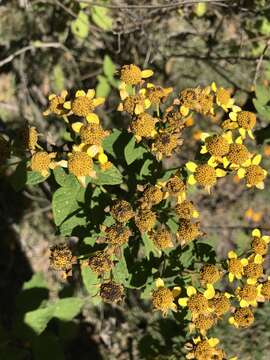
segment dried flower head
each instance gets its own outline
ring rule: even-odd
[[[162,249],[170,248],[173,247],[172,236],[170,232],[165,228],[160,228],[153,232],[153,233],[151,236],[152,241],[153,241],[157,248]]]
[[[180,192],[181,193],[186,191],[186,186],[182,179],[178,176],[173,176],[167,181],[165,189],[169,194],[173,196],[178,196]]]
[[[182,219],[177,232],[177,235],[181,243],[185,244],[194,240],[200,236],[202,234],[200,230],[200,223],[192,223],[190,220]]]
[[[103,251],[98,251],[90,258],[88,263],[91,270],[97,274],[100,275],[111,270],[113,266],[113,262],[111,260],[109,255]]]
[[[249,186],[255,186],[263,182],[266,176],[265,173],[265,171],[261,166],[257,165],[251,165],[246,168],[246,181]]]
[[[165,102],[168,97],[173,90],[172,88],[163,88],[159,86],[155,86],[151,84],[151,87],[148,83],[147,91],[146,92],[146,96],[150,101],[152,105],[158,105],[162,102]]]
[[[120,245],[120,246],[128,242],[129,238],[132,234],[129,228],[125,226],[121,223],[117,223],[111,226],[106,229],[106,242],[107,242],[113,245]]]
[[[229,311],[231,306],[231,303],[228,297],[223,293],[216,293],[216,296],[212,299],[209,301],[211,309],[212,307],[214,312],[218,317],[220,317]]]
[[[53,246],[50,250],[50,266],[55,270],[61,270],[66,271],[71,269],[72,265],[72,253],[70,249],[69,249],[67,245],[61,244],[62,245],[57,245]]]
[[[37,144],[38,138],[38,134],[35,127],[29,127],[28,124],[24,124],[26,125],[19,131],[19,135],[22,139],[23,143],[23,147],[27,150],[35,150]]]
[[[200,215],[199,214],[192,201],[185,200],[184,201],[180,203],[175,206],[175,211],[179,218],[182,219],[191,220],[192,218],[196,218]]]
[[[256,301],[258,293],[257,291],[257,287],[254,285],[249,284],[245,284],[242,288],[238,288],[236,289],[236,293],[239,297],[239,298],[244,300],[247,302],[252,302]]]
[[[113,281],[109,281],[102,284],[101,283],[100,290],[100,295],[103,301],[109,303],[117,303],[122,301],[123,299],[124,294],[124,290],[123,286]]]
[[[152,211],[148,209],[140,209],[137,213],[135,217],[135,223],[141,233],[150,232],[148,231],[152,230],[155,225],[156,221],[156,214]]]
[[[162,190],[158,187],[153,185],[148,185],[146,189],[144,190],[142,198],[142,201],[147,204],[148,207],[159,204],[163,199],[163,194]]]
[[[254,113],[247,111],[239,111],[237,115],[237,121],[240,127],[246,130],[250,130],[254,128],[256,124],[256,116]]]
[[[93,169],[93,163],[92,159],[87,153],[77,151],[79,152],[73,152],[70,156],[68,160],[68,170],[77,177],[82,177],[90,175]]]
[[[131,95],[125,98],[123,102],[123,110],[129,113],[130,114],[137,114],[143,113],[146,107],[145,106],[145,99],[143,95],[141,94],[137,94],[135,95]]]
[[[127,201],[123,200],[117,200],[111,208],[111,215],[119,222],[123,223],[128,222],[132,217],[133,219],[134,214],[133,210],[131,206]]]
[[[262,283],[261,289],[260,292],[263,297],[267,300],[270,300],[270,280],[266,280],[268,281]]]
[[[178,134],[172,134],[165,132],[167,133],[162,133],[157,136],[154,141],[152,145],[152,151],[156,153],[158,158],[156,159],[161,160],[163,156],[167,157],[171,156],[173,151],[179,146],[182,144],[182,140],[180,139]]]
[[[195,318],[194,323],[195,327],[203,334],[204,334],[211,328],[216,324],[217,319],[215,315],[216,314],[211,313],[209,314],[199,314],[198,317]]]
[[[205,264],[200,270],[200,280],[202,284],[213,284],[220,280],[221,276],[221,273],[218,267],[212,264]]]
[[[165,316],[169,310],[175,308],[173,292],[169,289],[164,287],[160,287],[153,291],[152,296],[152,303],[154,308],[161,311]]]
[[[207,312],[208,307],[209,309],[209,305],[208,301],[204,295],[200,293],[197,293],[193,295],[188,299],[187,304],[188,309],[195,315],[201,314]]]
[[[255,279],[256,280],[263,276],[263,266],[262,264],[258,264],[254,262],[249,262],[246,267],[245,265],[244,271],[244,275],[249,278],[251,279]]]
[[[268,243],[265,241],[260,237],[254,236],[251,245],[252,250],[257,254],[262,255],[266,255],[268,250]]]
[[[66,100],[67,95],[68,95],[67,91],[63,90],[60,95],[52,94],[49,97],[49,106],[47,110],[43,112],[43,115],[47,116],[47,115],[51,114],[51,113],[59,116],[64,115],[68,113],[68,110],[64,108],[64,104]]]
[[[231,323],[237,327],[241,327],[245,328],[251,326],[254,321],[254,317],[253,313],[250,308],[237,308],[235,312],[233,318],[230,318],[230,323]]]

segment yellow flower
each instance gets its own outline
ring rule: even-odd
[[[64,104],[66,100],[65,100],[68,94],[69,93],[65,90],[63,91],[62,91],[60,95],[52,94],[49,95],[49,105],[48,109],[43,112],[43,115],[46,116],[50,115],[51,113],[54,114],[59,115],[61,115],[59,116],[68,114],[69,111],[68,110],[64,108]]]
[[[248,266],[248,261],[246,258],[240,259],[238,259],[237,255],[234,251],[230,251],[228,254],[228,259],[227,264],[228,262],[229,281],[233,283],[235,276],[237,279],[241,279],[244,273],[244,268],[247,264]]]
[[[223,162],[223,158],[228,154],[230,147],[231,142],[232,144],[232,133],[228,131],[220,135],[214,134],[216,135],[209,135],[208,133],[204,133],[201,135],[201,139],[204,143],[200,151],[201,154],[205,154],[209,153],[210,157],[209,161],[212,162]]]
[[[142,113],[151,106],[150,100],[146,98],[143,91],[141,89],[137,94],[133,95],[129,95],[127,92],[123,93],[122,94],[121,99],[123,100],[119,105],[117,109],[119,111],[125,111],[130,114],[133,115],[133,114],[138,115]]]
[[[270,236],[264,235],[262,235],[260,230],[256,228],[252,232],[252,236],[253,238],[251,246],[252,249],[256,255],[255,256],[255,262],[262,263],[263,261],[263,256],[267,254],[268,246],[269,241],[270,243]]]
[[[226,171],[223,170],[219,168],[216,168],[216,164],[208,163],[198,165],[195,163],[190,161],[186,163],[186,167],[188,171],[193,173],[189,175],[188,180],[189,185],[193,185],[197,183],[201,186],[204,187],[210,194],[211,187],[216,184],[217,178],[219,177],[223,177],[226,175]]]
[[[164,282],[160,277],[156,281],[156,290],[153,291],[152,296],[152,302],[153,306],[156,310],[160,310],[162,312],[163,316],[167,316],[169,310],[176,311],[177,307],[175,303],[174,304],[174,299],[179,295],[181,291],[180,287],[175,287],[171,290],[165,287]]]
[[[203,88],[197,87],[199,88],[188,88],[181,91],[179,98],[180,112],[183,116],[187,116],[190,110],[206,115],[214,114],[213,103],[213,95],[210,93],[211,91],[210,87]]]
[[[143,79],[151,77],[153,75],[153,71],[149,69],[142,70],[137,66],[133,64],[129,64],[131,65],[123,65],[120,71],[120,84],[119,88],[121,89],[125,89],[127,84],[128,85],[137,85],[141,83]]]
[[[146,113],[140,113],[131,123],[129,129],[135,136],[135,137],[138,142],[142,140],[142,138],[153,138],[157,133],[155,126],[158,121],[158,119],[151,116],[150,114]]]
[[[197,292],[196,288],[192,286],[188,286],[186,287],[186,291],[187,297],[183,297],[178,299],[178,304],[182,307],[188,307],[192,314],[193,318],[195,318],[200,314],[208,313],[212,311],[208,301],[209,300],[213,299],[215,295],[215,290],[212,284],[207,284],[206,290],[203,293]]]
[[[155,86],[154,84],[150,83],[148,83],[145,90],[145,94],[153,106],[154,105],[159,106],[160,102],[164,103],[173,90],[174,89],[170,87],[168,88],[163,88],[159,86]]]
[[[245,139],[247,135],[248,134],[251,139],[254,139],[254,135],[253,135],[252,131],[256,124],[256,116],[254,113],[247,111],[243,111],[240,107],[236,106],[232,109],[233,111],[229,113],[229,117],[233,122],[237,122],[238,127],[239,129],[239,133],[242,138]]]
[[[105,98],[101,97],[95,98],[95,91],[94,89],[90,89],[86,92],[83,90],[78,90],[75,95],[75,99],[71,101],[68,101],[64,103],[64,108],[70,110],[70,114],[73,114],[77,116],[84,117],[85,117],[88,122],[91,123],[99,123],[99,119],[97,115],[93,112],[97,106],[104,104]]]
[[[194,206],[193,202],[185,200],[180,203],[178,203],[175,207],[175,211],[179,218],[182,219],[190,220],[193,218],[197,218],[199,217],[199,213],[195,206]]]
[[[56,153],[48,153],[45,151],[38,151],[33,154],[31,160],[30,166],[32,171],[34,171],[38,172],[43,176],[45,177],[49,175],[49,171],[50,169],[54,169],[57,165],[56,161],[51,160],[56,157]]]
[[[175,175],[174,175],[167,181],[162,183],[161,181],[160,186],[163,187],[164,187],[165,191],[164,199],[170,196],[175,197],[177,198],[177,202],[180,203],[182,203],[186,198],[186,186],[182,179],[179,176]]]
[[[253,285],[257,283],[258,279],[262,277],[264,273],[263,265],[264,259],[260,256],[254,254],[248,257],[248,263],[245,267],[244,270],[244,274],[247,278],[247,283],[251,285]]]
[[[259,165],[261,161],[262,158],[260,154],[258,154],[251,158],[247,161],[238,169],[237,174],[240,179],[245,178],[246,182],[246,186],[249,188],[254,187],[254,186],[259,189],[264,189],[264,181],[267,175],[267,171],[260,166]]]
[[[235,143],[230,144],[230,146],[228,154],[223,159],[223,163],[224,167],[228,167],[229,165],[229,168],[234,170],[240,168],[240,166],[245,166],[249,164],[249,162],[251,155],[246,146],[242,144],[242,142],[241,138],[237,138],[239,139],[236,139]]]
[[[251,306],[255,307],[257,306],[257,302],[260,291],[258,286],[250,284],[246,284],[241,287],[238,287],[235,292],[240,303],[240,307],[244,308],[245,307]]]
[[[259,300],[257,301],[263,301],[261,302],[269,301],[270,299],[270,277],[269,275],[267,281],[265,281],[258,285],[259,293]]]
[[[234,103],[234,99],[231,97],[231,93],[230,90],[226,89],[222,88],[224,87],[217,88],[216,84],[214,83],[212,83],[211,87],[214,92],[216,95],[216,101],[217,105],[221,107],[223,110],[227,112],[229,108],[232,108]]]

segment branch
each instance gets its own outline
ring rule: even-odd
[[[8,63],[13,61],[14,58],[28,51],[33,50],[39,48],[61,48],[66,51],[68,51],[68,49],[67,49],[60,43],[55,42],[43,43],[39,41],[36,41],[31,44],[20,49],[15,52],[4,59],[2,60],[0,60],[0,67],[1,67]]]
[[[220,5],[218,6],[228,7],[229,5],[224,3],[227,1],[234,1],[232,0],[184,0],[175,2],[170,4],[156,5],[129,5],[121,4],[117,5],[103,4],[96,2],[91,1],[93,0],[77,0],[77,2],[87,3],[90,5],[94,6],[107,8],[112,9],[121,9],[119,10],[126,9],[165,9],[177,7],[185,5],[191,5],[199,3],[210,3],[214,5]]]

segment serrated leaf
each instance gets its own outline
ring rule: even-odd
[[[64,298],[57,301],[54,305],[54,312],[53,316],[61,320],[65,321],[69,321],[79,314],[84,303],[85,302],[81,299],[77,297],[72,297],[68,298]]]
[[[85,11],[80,11],[78,14],[77,19],[71,22],[71,30],[74,35],[79,39],[84,39],[88,36],[89,32],[89,25],[90,27],[88,16],[83,12]]]
[[[24,317],[24,323],[34,330],[37,335],[39,335],[46,329],[47,325],[52,318],[54,314],[54,306],[48,306],[48,307],[31,311],[26,313]]]
[[[96,89],[96,93],[97,97],[107,97],[109,94],[111,90],[111,87],[106,77],[105,77],[101,75],[99,76],[98,77],[98,83]]]
[[[109,80],[112,80],[114,77],[116,71],[116,67],[113,62],[109,55],[105,55],[103,62],[103,71],[106,76]]]
[[[96,6],[92,6],[91,9],[91,16],[94,23],[102,29],[106,31],[112,30],[112,26],[113,22],[112,18],[109,16],[109,12],[108,9],[101,7]]]
[[[81,266],[81,272],[83,283],[87,291],[91,296],[95,296],[98,294],[99,290],[98,283],[99,285],[99,280],[97,274],[96,274],[87,266]]]
[[[143,154],[147,151],[146,150],[142,145],[136,146],[136,140],[134,136],[132,136],[132,137],[126,146],[124,150],[124,151],[125,158],[127,165],[131,165],[134,161],[140,158],[142,158]]]
[[[65,186],[58,189],[54,192],[52,200],[52,207],[54,219],[56,225],[60,225],[68,216],[69,215],[79,208],[78,202],[76,200],[77,195],[80,188],[79,183],[78,185],[70,186]]]

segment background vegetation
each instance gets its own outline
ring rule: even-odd
[[[116,72],[123,64],[134,63],[144,68],[153,68],[159,83],[181,89],[189,86],[208,85],[214,80],[218,85],[234,89],[241,105],[258,114],[258,127],[256,139],[262,153],[270,159],[270,111],[269,107],[270,55],[268,50],[270,43],[270,7],[267,0],[218,0],[198,4],[192,1],[93,1],[81,2],[73,0],[7,0],[0,3],[0,130],[12,137],[25,119],[46,134],[46,140],[53,144],[59,135],[66,137],[62,123],[53,118],[44,119],[42,112],[47,106],[47,96],[52,92],[59,92],[63,89],[96,88],[99,97],[110,95],[110,100],[100,114],[108,128],[119,125],[119,119],[110,115],[118,100]],[[49,268],[49,247],[62,241],[61,235],[55,235],[55,226],[52,220],[51,195],[46,181],[36,188],[29,186],[17,193],[12,186],[12,168],[1,170],[0,205],[1,226],[0,261],[1,274],[0,358],[5,360],[34,359],[124,359],[182,359],[185,340],[176,322],[170,317],[164,319],[152,310],[148,300],[143,299],[135,292],[129,293],[123,305],[96,305],[90,300],[81,312],[80,300],[88,296],[76,272],[73,281],[65,282]],[[202,228],[208,234],[206,242],[214,246],[220,257],[225,256],[228,250],[236,245],[245,250],[250,229],[255,226],[270,231],[269,179],[264,192],[245,190],[244,186],[221,180],[212,198],[200,193],[193,194],[202,214]],[[258,308],[256,325],[244,332],[231,331],[225,323],[216,330],[231,354],[239,354],[241,359],[267,360],[270,349],[269,314],[270,304]],[[69,314],[59,313],[57,306],[49,310],[55,314],[39,337],[43,324],[31,327],[25,319],[25,313],[36,309],[48,299],[58,301],[75,296],[77,300],[70,304]],[[209,124],[198,123],[189,129],[191,139],[184,144],[180,154],[164,165],[169,167],[189,159],[198,131],[205,131]],[[76,237],[69,237],[69,245],[76,244]]]

